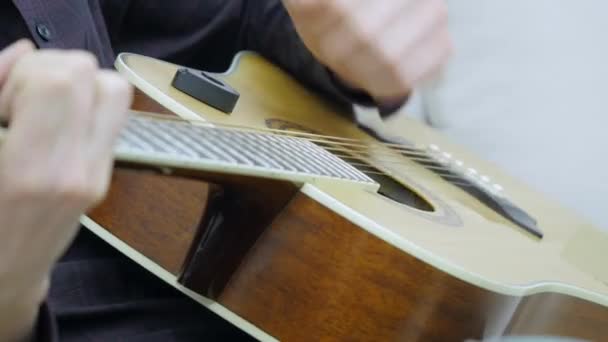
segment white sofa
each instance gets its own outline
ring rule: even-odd
[[[608,19],[608,2],[600,0],[524,0],[494,1],[448,0],[450,23],[456,50],[442,77],[436,82],[418,91],[412,100],[403,110],[442,130],[452,138],[536,188],[557,199],[608,231]]]

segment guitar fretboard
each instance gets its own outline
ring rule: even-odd
[[[209,125],[195,125],[178,121],[161,120],[138,116],[132,116],[122,133],[117,148],[117,158],[123,160],[150,163],[160,166],[169,166],[201,170],[226,172],[230,173],[313,183],[324,180],[353,182],[376,189],[377,184],[366,175],[341,159],[308,140],[297,137],[273,134],[265,132],[234,129]]]

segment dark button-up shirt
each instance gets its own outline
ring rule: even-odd
[[[257,51],[288,71],[305,84],[338,101],[353,100],[333,80],[330,73],[312,57],[299,39],[286,13],[279,0],[15,0],[0,2],[0,49],[20,38],[29,37],[41,48],[85,49],[95,54],[103,67],[112,67],[116,54],[125,51],[138,53],[201,69],[212,71],[224,69],[238,50],[252,50]],[[54,269],[49,297],[42,308],[37,328],[39,340],[57,341],[59,336],[62,341],[118,341],[244,340],[246,335],[160,281],[86,231],[81,229],[80,235]]]

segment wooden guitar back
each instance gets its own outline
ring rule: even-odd
[[[390,240],[362,227],[351,217],[318,201],[310,187],[287,182],[216,174],[170,174],[118,164],[107,200],[89,214],[88,226],[96,233],[105,232],[128,245],[129,255],[141,255],[142,265],[154,272],[159,268],[169,273],[162,278],[258,338],[291,341],[327,340],[380,341],[462,341],[468,338],[481,339],[489,334],[569,336],[601,341],[608,336],[608,309],[604,304],[585,299],[585,295],[575,296],[549,291],[509,294],[465,280],[461,273],[440,267],[404,250]],[[429,233],[428,240],[436,235],[440,245],[432,248],[455,248],[441,243],[465,222],[470,222],[471,209],[462,210],[454,199],[443,203],[431,194],[448,187],[438,186],[420,194],[431,201],[436,209],[432,214],[414,209],[403,209],[414,218],[401,225],[412,230],[437,230],[443,224],[446,234]],[[157,102],[138,91],[134,106],[136,110],[171,113]],[[477,229],[493,230],[504,223],[476,203],[472,203],[479,217],[492,218],[493,222]],[[596,292],[586,297],[600,298],[608,292],[598,284],[588,281]],[[251,79],[241,80],[240,86],[265,87]],[[352,134],[350,126],[334,128],[336,133]],[[320,189],[336,196],[348,189]],[[120,249],[126,249],[105,234],[99,234]],[[471,248],[486,240],[472,236]],[[209,108],[210,116],[221,121],[221,116]],[[513,230],[514,239],[529,239]],[[368,203],[382,211],[381,201]],[[272,99],[262,98],[254,100],[272,104]],[[278,113],[285,108],[266,105]],[[478,257],[494,261],[493,256],[484,254]],[[463,194],[454,192],[452,198],[463,199]],[[273,82],[274,75],[267,75],[264,82]],[[171,77],[161,71],[153,77]],[[522,251],[532,250],[528,241]],[[497,230],[497,238],[508,235]],[[289,99],[295,106],[302,100]],[[332,123],[339,123],[342,119],[331,118]],[[177,101],[172,109],[185,103]],[[420,243],[434,243],[420,238]],[[548,237],[561,236],[559,231]],[[240,105],[240,113],[248,110]],[[500,263],[515,267],[516,263]],[[503,272],[518,272],[504,268]],[[564,220],[575,221],[566,215]]]

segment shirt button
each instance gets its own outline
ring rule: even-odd
[[[36,31],[41,38],[45,41],[49,41],[52,37],[52,33],[50,29],[46,25],[42,24],[37,24],[36,27]]]

